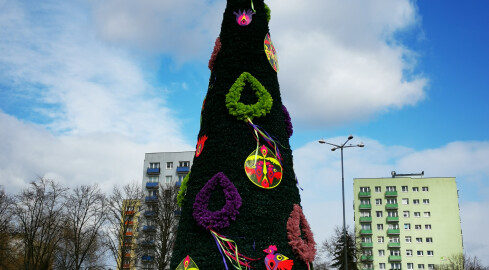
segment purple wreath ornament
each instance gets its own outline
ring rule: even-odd
[[[238,209],[242,206],[242,200],[236,188],[223,172],[219,172],[212,177],[197,194],[193,207],[193,216],[199,225],[209,230],[219,230],[229,226],[232,219],[234,221],[239,213]],[[208,209],[208,205],[212,192],[218,185],[222,186],[226,201],[226,202],[222,209],[213,212]]]

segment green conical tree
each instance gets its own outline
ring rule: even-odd
[[[187,184],[182,186],[185,192],[171,263],[171,269],[175,269],[188,254],[200,269],[226,269],[223,259],[215,240],[208,229],[212,229],[234,241],[240,253],[251,258],[260,259],[250,263],[257,269],[265,269],[264,257],[268,254],[262,251],[275,244],[278,253],[282,254],[294,261],[293,269],[308,269],[307,264],[295,254],[287,236],[287,222],[295,204],[300,205],[300,196],[293,168],[292,153],[289,143],[288,113],[284,112],[281,99],[277,74],[267,58],[264,48],[264,40],[268,33],[269,10],[263,0],[228,0],[222,23],[220,37],[220,49],[210,63],[211,72],[207,94],[204,100],[201,118],[201,127],[197,139],[208,138],[197,148],[201,155],[195,156]],[[252,119],[253,123],[269,134],[275,141],[280,143],[281,164],[283,177],[279,185],[273,188],[264,189],[251,182],[245,170],[245,162],[249,155],[258,148],[254,130],[240,113],[232,116],[228,107],[232,96],[228,94],[233,87],[240,76],[245,77],[241,95],[235,96],[241,103],[249,105],[256,104],[267,105],[267,99],[259,99],[256,95],[264,97],[263,88],[270,94],[273,100],[270,111],[261,107]],[[234,185],[242,201],[235,220],[231,220],[227,226],[215,228],[203,228],[195,217],[196,198],[206,185],[217,173],[219,177],[224,176]],[[206,206],[209,211],[218,211],[227,203],[222,187],[217,185]],[[235,13],[253,9],[257,12],[251,18],[251,23],[245,26],[239,26]],[[275,152],[273,147],[266,143],[259,135],[260,146],[265,144],[271,152]],[[302,251],[310,255],[316,252],[313,247]],[[305,231],[300,233],[299,243],[307,236]],[[226,260],[229,269],[235,268]],[[309,225],[301,223],[302,230]]]

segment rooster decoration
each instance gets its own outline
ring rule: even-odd
[[[279,253],[276,253],[277,249],[278,248],[274,245],[270,245],[267,249],[263,250],[266,253],[268,253],[265,258],[265,262],[266,268],[268,270],[291,270],[293,265],[293,260],[292,260],[285,256]]]

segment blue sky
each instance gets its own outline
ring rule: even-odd
[[[345,151],[345,175],[348,201],[352,200],[352,177],[388,177],[393,169],[402,174],[425,171],[426,176],[455,176],[458,183],[465,251],[480,258],[489,266],[485,253],[489,246],[489,236],[479,235],[489,220],[485,213],[489,207],[489,111],[487,107],[489,80],[487,64],[489,60],[488,3],[482,0],[460,1],[317,0],[311,1],[291,1],[284,5],[278,0],[266,0],[272,11],[270,31],[278,53],[280,66],[279,79],[284,103],[290,111],[295,130],[291,143],[294,150],[295,170],[301,184],[303,205],[318,242],[330,235],[333,227],[341,223],[341,195],[339,154],[317,143],[321,137],[333,143],[341,143],[350,133],[355,136],[354,143],[363,142],[367,147]],[[32,1],[0,0],[0,182],[8,191],[15,192],[39,175],[54,178],[69,186],[82,183],[99,183],[107,192],[114,183],[140,181],[145,152],[193,150],[198,130],[201,104],[206,92],[209,74],[207,62],[218,34],[225,4],[225,0],[135,1],[126,0]],[[352,224],[353,213],[347,206],[347,221]]]

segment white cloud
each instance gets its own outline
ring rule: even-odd
[[[360,120],[391,108],[401,108],[407,105],[414,105],[425,97],[425,90],[428,80],[419,74],[412,74],[412,69],[415,65],[416,55],[393,37],[395,33],[417,25],[417,14],[414,4],[410,1],[359,1],[355,0],[343,1],[297,1],[284,5],[278,0],[270,0],[272,18],[270,24],[272,36],[278,51],[280,67],[279,78],[284,99],[290,110],[297,120],[307,123],[336,124],[355,119]]]
[[[489,260],[484,256],[489,246],[489,236],[480,233],[483,225],[489,222],[484,214],[489,204],[489,142],[485,141],[477,142],[454,142],[440,148],[423,150],[418,151],[401,146],[386,146],[377,141],[367,138],[355,138],[354,141],[364,141],[366,148],[349,148],[344,151],[346,220],[348,225],[353,226],[352,192],[353,178],[390,177],[390,172],[394,170],[400,173],[418,173],[425,170],[425,177],[456,177],[460,200],[461,217],[465,252],[470,255],[479,257],[485,265],[489,265]],[[339,151],[331,152],[330,147],[312,142],[294,151],[295,169],[300,185],[305,189],[301,194],[304,210],[319,243],[331,235],[335,226],[341,226],[342,222],[341,187],[341,165]],[[335,143],[341,143],[346,138],[330,138],[325,141]]]
[[[92,9],[96,24],[95,26],[101,38],[107,41],[141,48],[155,52],[171,53],[179,61],[186,61],[210,55],[213,42],[219,33],[222,16],[225,6],[225,1],[212,1],[190,0],[169,1],[151,0],[139,1],[123,0],[95,1],[91,0]]]
[[[78,6],[73,2],[56,2],[44,1],[32,5],[16,1],[1,2],[0,15],[0,93],[5,101],[1,106],[8,109],[10,116],[0,109],[0,162],[0,184],[5,185],[8,190],[16,190],[39,176],[53,177],[69,185],[98,182],[106,189],[115,183],[134,180],[140,181],[144,152],[192,150],[184,141],[180,124],[173,112],[165,106],[164,89],[157,89],[148,83],[141,67],[128,53],[114,46],[109,46],[97,40],[91,31],[82,6]]]

